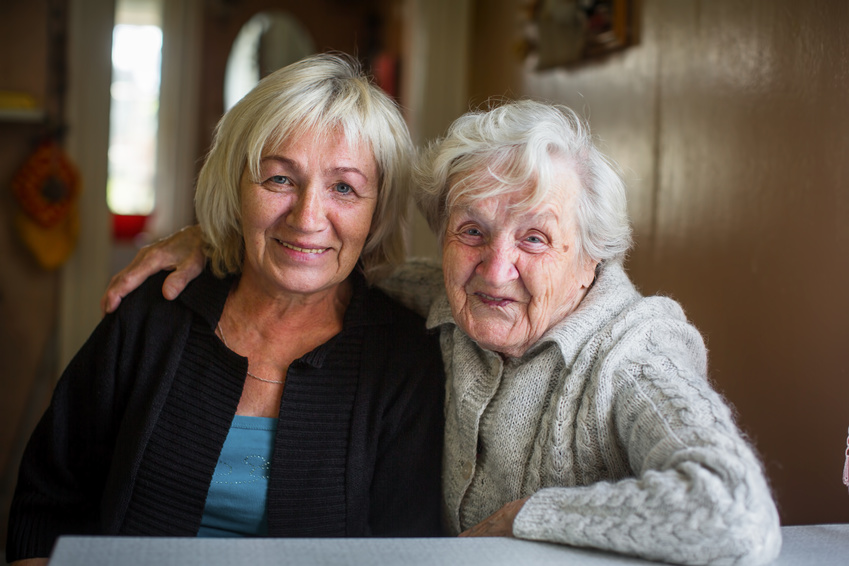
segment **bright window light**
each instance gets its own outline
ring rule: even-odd
[[[107,203],[111,212],[121,215],[150,215],[155,205],[155,181],[161,59],[162,33],[160,22],[161,7],[158,1],[118,0],[116,7],[116,24],[114,28],[112,53],[113,77],[111,88],[110,134],[108,157],[109,169],[107,187]]]

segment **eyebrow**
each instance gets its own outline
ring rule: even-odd
[[[368,176],[356,167],[338,167],[330,170],[331,172],[338,173],[352,173],[356,174],[360,176],[367,181],[369,180]]]
[[[548,221],[559,222],[560,220],[557,214],[553,211],[547,208],[544,210],[533,214],[526,210],[519,209],[515,210],[514,218],[519,218],[520,222],[529,223],[527,222],[534,223]],[[482,215],[475,210],[473,206],[469,205],[457,206],[457,209],[463,212],[468,216],[476,218],[481,218]]]
[[[279,162],[293,169],[297,172],[301,172],[301,168],[296,161],[286,157],[278,155],[269,155],[261,158],[261,162],[274,161]],[[356,167],[342,166],[341,166],[323,170],[326,173],[342,174],[351,173],[361,176],[367,183],[369,181],[369,177]]]

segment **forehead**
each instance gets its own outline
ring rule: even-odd
[[[521,206],[522,199],[519,195],[509,193],[502,196],[463,203],[451,213],[447,230],[459,230],[464,222],[470,221],[492,232],[523,232],[529,230],[539,230],[553,237],[561,236],[567,239],[574,230],[574,212],[561,200],[543,202],[533,207]]]
[[[319,152],[325,157],[332,155],[340,158],[353,159],[374,163],[374,157],[371,150],[370,144],[358,136],[348,134],[340,128],[323,131],[317,128],[295,132],[279,141],[269,140],[262,152],[262,156],[298,153],[308,156],[316,156]]]
[[[580,189],[580,181],[573,167],[564,159],[555,158],[551,159],[551,166],[545,175],[540,175],[518,187],[511,183],[510,177],[490,168],[481,168],[474,174],[467,177],[466,186],[462,188],[454,203],[452,211],[474,216],[495,218],[513,223],[536,222],[556,222],[571,221],[574,217]],[[467,179],[474,179],[476,183],[469,183]]]

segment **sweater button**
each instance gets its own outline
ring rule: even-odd
[[[469,480],[472,476],[474,467],[472,461],[464,461],[461,468],[464,479]]]

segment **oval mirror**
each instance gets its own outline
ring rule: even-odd
[[[229,109],[254,87],[261,78],[276,70],[315,52],[314,43],[310,35],[301,23],[289,14],[281,11],[268,11],[257,14],[244,24],[234,42],[229,55],[225,71],[224,97],[225,111]]]

